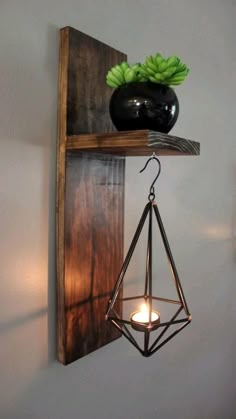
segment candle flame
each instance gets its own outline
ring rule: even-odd
[[[141,306],[141,311],[142,313],[146,313],[149,312],[149,309],[147,304],[145,303],[144,302]]]
[[[147,324],[150,322],[158,322],[158,320],[160,317],[159,313],[154,311],[153,310],[150,314],[150,306],[146,303],[140,304],[139,311],[134,312],[131,316],[131,320],[135,321],[134,322]]]

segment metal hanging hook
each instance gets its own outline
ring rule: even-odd
[[[146,168],[151,160],[153,160],[157,161],[158,165],[159,165],[158,172],[150,187],[149,195],[148,197],[149,201],[154,201],[155,197],[155,192],[154,185],[158,178],[160,174],[161,170],[161,164],[159,160],[156,156],[155,151],[150,158],[147,161],[144,167],[140,171],[141,174]]]

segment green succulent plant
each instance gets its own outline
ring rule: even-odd
[[[140,69],[140,73],[145,77],[152,82],[167,85],[178,85],[182,83],[185,79],[189,72],[189,68],[185,64],[181,62],[180,58],[176,56],[172,56],[166,59],[159,53],[155,54],[157,55],[147,57],[144,64],[141,65]]]
[[[165,59],[159,52],[155,55],[148,56],[143,64],[139,63],[131,66],[126,62],[124,62],[111,68],[108,72],[106,77],[106,81],[109,86],[115,88],[131,82],[143,82],[148,81],[169,86],[172,85],[180,85],[185,79],[189,73],[189,69],[185,64],[181,62],[180,58],[176,56],[171,56]]]
[[[143,77],[140,71],[140,66],[142,65],[138,63],[132,66],[131,66],[126,62],[122,62],[122,63],[111,68],[108,72],[106,78],[106,83],[111,87],[115,88],[130,82],[140,82],[148,80],[144,77]]]

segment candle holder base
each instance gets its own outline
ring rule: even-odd
[[[137,331],[143,332],[148,331],[146,332],[150,332],[157,329],[159,327],[160,323],[160,313],[157,311],[153,311],[151,312],[157,314],[158,318],[157,319],[150,322],[141,322],[133,320],[134,315],[140,313],[139,311],[136,311],[132,313],[130,317],[131,325],[132,328]]]

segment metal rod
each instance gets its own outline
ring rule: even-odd
[[[164,345],[170,340],[177,334],[185,328],[190,322],[191,321],[187,321],[184,325],[182,325],[179,329],[172,333],[169,337],[164,340],[161,344],[151,351],[150,349],[149,351],[149,356],[152,355]]]
[[[169,303],[173,304],[182,305],[182,302],[178,301],[179,300],[174,300],[165,298],[152,296],[152,300],[155,300]],[[127,297],[121,298],[117,298],[116,301],[119,302],[127,301],[131,300],[140,299],[145,299],[145,295],[140,295],[142,296]]]
[[[116,321],[113,320],[111,321],[114,326],[121,332],[123,336],[125,336],[132,345],[137,348],[139,352],[143,355],[144,355],[144,353],[142,349],[132,341],[129,337],[116,322]]]
[[[183,303],[177,300],[167,299],[165,298],[152,296],[152,299],[155,300],[161,301],[165,302],[170,303],[181,305]],[[116,301],[119,302],[131,300],[140,299],[144,299],[145,297],[145,295],[139,295],[141,296],[127,297],[121,298],[117,298]]]
[[[182,310],[184,308],[181,306],[174,315],[171,319],[170,322],[168,322],[164,329],[157,338],[154,342],[149,349],[150,352],[156,345],[161,338],[168,329],[173,322]]]
[[[147,299],[148,288],[149,274],[149,260],[150,254],[149,237],[149,231],[148,234],[147,248],[146,261],[146,267],[145,282],[144,293],[145,303]]]
[[[167,325],[173,325],[185,322],[191,320],[187,317],[185,317],[185,318],[177,320],[167,322],[161,323],[160,323],[158,327],[163,327]]]
[[[123,324],[127,324],[132,326],[134,323],[134,322],[122,319],[119,319],[119,322]],[[117,318],[109,315],[108,316],[107,320],[117,320]],[[146,327],[148,326],[148,323],[146,323],[138,322],[139,325]]]
[[[182,323],[188,320],[190,321],[190,319],[189,318],[185,318],[183,319],[175,320],[167,322],[160,323],[158,326],[158,328],[161,328],[167,326],[169,327],[171,325]],[[127,324],[132,326],[134,323],[131,321],[125,320],[120,318],[119,321],[119,322],[123,324]],[[138,324],[147,328],[150,325],[147,323],[138,322]],[[108,320],[117,320],[117,317],[114,317],[109,315],[108,318]],[[165,334],[164,333],[167,329],[167,328],[161,333]],[[158,337],[159,339],[159,336]]]
[[[116,301],[121,301],[119,302],[131,300],[140,299],[144,298],[144,295],[140,295],[142,296],[127,297],[121,298],[117,298]]]
[[[152,210],[153,212],[152,206],[153,208],[152,202],[151,205],[149,213],[149,229],[148,234],[149,252],[149,276],[148,274],[149,280],[149,325],[151,325],[152,317]]]
[[[119,315],[114,309],[113,307],[113,311],[115,315],[116,315],[120,322],[121,321],[123,324],[123,326],[127,334],[129,335],[130,339],[132,339],[134,343],[134,344],[138,346],[138,344],[134,337],[127,327],[122,321],[122,320]]]
[[[150,209],[151,203],[149,203],[151,202],[147,203],[145,207],[142,215],[135,233],[129,249],[120,273],[119,275],[115,286],[111,297],[108,303],[108,306],[106,314],[106,319],[108,315],[113,306],[119,291],[122,282],[128,266],[133,253],[135,248],[141,232],[148,213]]]
[[[182,305],[182,302],[181,302],[177,300],[166,299],[166,298],[152,296],[153,301],[154,300],[161,301],[174,304]]]
[[[147,356],[148,356],[148,351],[149,341],[150,335],[150,331],[145,330],[144,335],[144,355]]]
[[[157,220],[162,238],[166,252],[171,268],[175,284],[181,303],[182,302],[185,311],[188,316],[190,315],[183,291],[178,274],[172,254],[168,241],[159,211],[156,203],[153,203],[154,210]]]

